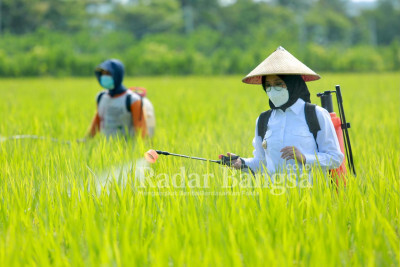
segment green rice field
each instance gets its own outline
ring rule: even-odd
[[[0,266],[300,266],[400,266],[400,73],[370,74],[325,74],[321,80],[308,83],[314,103],[320,104],[315,93],[333,89],[336,84],[341,85],[347,119],[351,124],[350,134],[358,177],[348,176],[346,188],[341,183],[338,188],[325,181],[322,175],[315,175],[316,182],[305,187],[284,185],[258,186],[241,181],[241,173],[216,164],[162,155],[152,166],[143,163],[143,154],[150,148],[218,160],[218,154],[232,152],[248,158],[252,155],[255,121],[259,114],[268,108],[268,98],[259,86],[243,84],[240,76],[188,77],[146,77],[125,79],[125,86],[145,86],[155,108],[157,123],[156,134],[152,140],[115,138],[108,140],[100,135],[86,142],[74,141],[85,136],[96,108],[95,97],[100,88],[95,78],[25,78],[0,80]],[[45,139],[6,139],[21,134],[41,136]]]

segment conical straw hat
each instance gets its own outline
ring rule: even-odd
[[[253,70],[244,78],[241,80],[245,83],[252,84],[261,84],[262,82],[261,77],[267,75],[301,75],[305,82],[312,81],[320,79],[320,76],[296,58],[282,47],[281,46],[269,56]]]

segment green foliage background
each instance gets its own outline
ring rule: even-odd
[[[0,76],[85,76],[92,75],[94,67],[102,61],[112,57],[121,59],[126,65],[128,74],[134,75],[245,74],[281,45],[317,72],[329,71],[334,72],[374,72],[395,71],[400,69],[400,3],[395,0],[377,0],[375,8],[357,10],[349,0],[279,0],[263,1],[237,0],[228,5],[216,0],[130,0],[123,4],[119,1],[84,0],[80,1],[36,0],[2,0],[0,11]]]

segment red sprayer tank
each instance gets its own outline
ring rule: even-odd
[[[146,122],[148,134],[151,137],[153,137],[155,132],[156,120],[155,115],[154,108],[151,102],[147,97],[147,91],[145,88],[141,87],[130,87],[129,90],[138,94],[142,99],[142,108],[144,111]]]
[[[341,126],[342,124],[340,118],[338,117],[337,116],[335,112],[331,112],[330,114],[331,118],[339,143],[341,151],[346,156],[344,144],[343,134]],[[343,182],[345,186],[346,184],[345,174],[348,172],[347,171],[345,164],[345,157],[340,167],[336,169],[331,170],[331,174],[337,185],[339,185],[339,182],[340,178]]]

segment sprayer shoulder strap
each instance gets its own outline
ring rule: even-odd
[[[317,135],[319,130],[321,130],[321,128],[318,121],[317,114],[316,105],[312,104],[306,102],[304,106],[304,114],[306,118],[306,123],[307,121],[308,128],[314,137],[315,142],[317,142]]]
[[[106,92],[107,91],[102,91],[99,93],[98,94],[96,99],[97,105],[98,106],[101,100],[101,99]]]
[[[272,113],[272,109],[269,110],[264,112],[260,114],[259,118],[258,119],[257,127],[258,135],[259,136],[263,139],[267,131],[268,127],[268,122],[270,117]]]
[[[315,142],[316,140],[318,131],[321,130],[317,117],[316,112],[316,105],[312,104],[306,102],[305,105],[304,109],[306,122],[308,126],[309,130],[313,135]],[[272,113],[272,109],[269,110],[264,112],[260,114],[257,125],[258,136],[260,136],[262,140],[263,139],[268,129],[268,124],[270,117]]]
[[[304,107],[305,117],[309,130],[313,135],[315,142],[316,140],[318,131],[320,131],[321,130],[316,113],[316,105],[309,103],[306,102]]]

